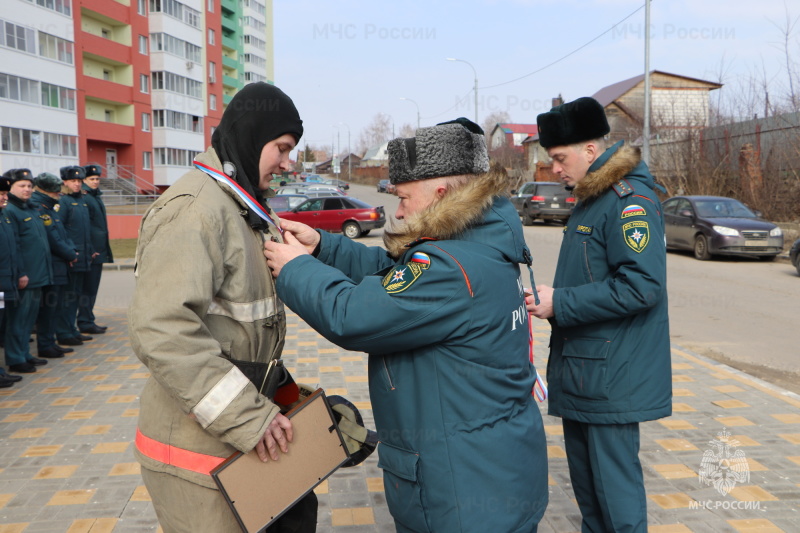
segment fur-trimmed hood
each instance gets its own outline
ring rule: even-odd
[[[617,182],[626,177],[631,177],[631,174],[645,180],[650,187],[654,187],[654,180],[646,168],[639,169],[636,167],[642,166],[640,148],[627,146],[621,141],[606,150],[591,166],[585,178],[576,185],[573,192],[578,200],[585,201],[600,196]]]
[[[508,177],[504,170],[493,167],[488,173],[470,178],[466,185],[450,191],[438,202],[418,213],[401,221],[392,221],[388,229],[384,231],[384,244],[392,258],[398,259],[409,249],[409,245],[421,239],[445,240],[459,238],[482,241],[486,244],[502,250],[510,258],[519,262],[523,261],[524,239],[519,224],[513,224],[514,219],[519,220],[516,211],[507,199]]]

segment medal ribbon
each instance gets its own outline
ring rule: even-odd
[[[529,358],[532,365],[534,365],[534,370],[536,375],[536,379],[532,391],[532,395],[534,395],[539,402],[542,402],[548,398],[548,390],[543,380],[536,369],[534,363],[534,349],[533,324],[532,317],[529,313],[528,322],[529,320]]]
[[[244,203],[262,219],[276,228],[283,235],[283,231],[264,208],[261,204],[260,204],[246,191],[237,183],[224,174],[219,172],[214,169],[195,160],[193,163],[197,168],[214,179],[227,185],[241,198]]]

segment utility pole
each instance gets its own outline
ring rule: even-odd
[[[446,58],[446,60],[451,61],[463,62],[467,64],[472,68],[474,75],[474,89],[475,119],[475,123],[478,124],[478,81],[477,74],[476,70],[472,64],[467,61],[461,59],[453,58]]]
[[[420,127],[420,113],[418,103],[413,100],[409,98],[403,97],[401,97],[400,100],[410,101],[411,102],[416,106],[417,112],[417,129],[421,128]]]

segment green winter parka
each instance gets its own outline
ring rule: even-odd
[[[341,236],[322,233],[318,257],[302,256],[285,264],[277,280],[278,293],[286,304],[326,338],[348,350],[367,351],[370,397],[380,444],[378,466],[383,469],[386,500],[399,532],[530,532],[541,519],[548,501],[546,445],[541,416],[531,393],[535,375],[528,354],[528,320],[519,265],[530,259],[517,213],[507,198],[500,197],[506,186],[506,178],[489,174],[474,178],[464,187],[451,192],[432,208],[404,222],[403,231],[383,235],[390,255],[380,247],[367,247]]]
[[[95,253],[99,254],[92,260],[92,264],[113,263],[113,256],[109,241],[108,223],[105,205],[101,197],[103,193],[100,189],[93,189],[83,183],[82,188],[83,197],[88,208],[90,217],[90,230],[92,245]]]
[[[654,181],[637,149],[624,146],[620,142],[611,147],[591,166],[587,175],[573,190],[578,202],[565,228],[554,281],[552,331],[548,364],[549,414],[580,422],[603,424],[623,424],[652,420],[671,415],[672,390],[666,278],[666,252],[661,204],[654,191]]]
[[[18,281],[20,276],[19,269],[19,264],[17,241],[14,228],[11,221],[7,216],[4,210],[0,208],[0,253],[0,286],[0,290],[3,294],[2,299],[7,302],[16,300],[18,296]]]
[[[56,209],[59,204],[58,200],[54,199],[39,191],[34,191],[30,201],[35,207],[44,223],[47,233],[50,247],[53,273],[53,280],[52,285],[64,285],[68,283],[69,264],[78,257],[76,247],[71,241],[60,217],[60,209]]]
[[[71,267],[74,272],[89,272],[94,251],[91,238],[91,222],[89,216],[89,210],[83,195],[80,191],[76,193],[62,195],[59,201],[60,207],[59,214],[68,234],[78,253],[78,261]]]
[[[26,289],[39,288],[53,284],[53,275],[48,238],[45,226],[45,221],[30,201],[25,201],[9,193],[7,205],[2,214],[11,222],[17,242],[18,277],[28,276],[28,282]]]

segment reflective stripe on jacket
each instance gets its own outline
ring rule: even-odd
[[[250,452],[278,411],[230,360],[266,363],[280,356],[285,339],[285,314],[282,303],[276,298],[274,284],[263,257],[263,234],[247,225],[244,206],[228,189],[200,171],[192,170],[170,187],[147,212],[142,221],[135,265],[137,284],[129,314],[130,339],[134,351],[152,373],[141,395],[139,426],[141,434],[168,447],[224,459],[236,451]],[[208,474],[163,460],[137,446],[136,455],[143,467],[176,475],[207,487],[217,488]],[[217,170],[222,166],[212,148],[196,159]]]

